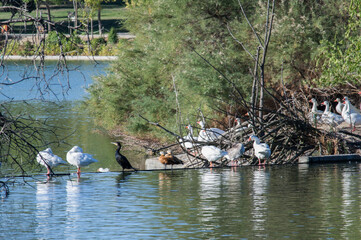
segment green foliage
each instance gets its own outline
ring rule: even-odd
[[[27,40],[23,46],[23,48],[20,52],[21,55],[24,56],[32,56],[34,53],[34,47],[32,43],[28,41]]]
[[[349,9],[350,20],[349,18],[346,32],[344,36],[344,39],[331,41],[326,40],[322,42],[322,48],[320,48],[319,63],[323,71],[318,83],[323,86],[336,85],[343,85],[347,83],[351,83],[357,85],[361,85],[361,70],[360,66],[361,58],[361,31],[360,33],[361,21],[360,15],[361,7],[361,0],[352,0]]]
[[[111,27],[111,28],[108,34],[108,42],[113,43],[111,44],[116,44],[118,42],[118,38],[117,33],[114,27]]]
[[[188,118],[194,123],[200,107],[207,116],[218,118],[217,112],[213,109],[219,107],[237,106],[232,85],[195,53],[197,52],[230,79],[245,97],[249,97],[252,80],[249,70],[254,68],[252,59],[232,37],[228,31],[227,26],[231,29],[233,35],[242,42],[249,52],[254,56],[259,43],[240,11],[238,1],[198,0],[170,1],[160,1],[131,0],[126,2],[127,6],[125,27],[137,37],[131,41],[122,41],[119,45],[119,61],[114,64],[106,76],[98,78],[90,90],[89,107],[97,118],[109,127],[121,125],[130,131],[140,133],[154,130],[136,116],[140,113],[151,120],[156,121],[170,129],[175,129],[176,104],[172,78],[176,82],[183,118]],[[277,1],[273,31],[266,63],[266,84],[274,84],[280,81],[282,64],[284,64],[283,77],[287,84],[302,83],[303,80],[312,80],[318,73],[314,73],[315,59],[320,43],[326,39],[341,39],[345,31],[344,16],[348,5],[346,0],[306,1],[284,1]],[[241,1],[248,17],[261,39],[264,35],[264,25],[266,17],[267,1]]]

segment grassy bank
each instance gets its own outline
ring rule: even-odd
[[[126,10],[121,2],[114,3],[110,3],[102,4],[101,17],[101,21],[103,29],[103,33],[108,33],[113,26],[117,32],[125,32],[126,30],[123,26],[124,16],[123,12]],[[74,23],[68,18],[68,14],[74,12],[73,4],[68,4],[66,5],[51,5],[51,11],[52,21],[58,23],[63,22],[64,26],[73,25]],[[31,23],[16,23],[11,25],[11,31],[14,33],[30,34],[35,32],[35,26]],[[9,20],[11,16],[11,12],[0,12],[0,22]],[[97,15],[93,15],[93,24],[94,34],[99,34],[98,27]],[[47,19],[47,11],[45,7],[41,5],[40,11],[43,18]],[[82,20],[81,19],[83,15],[83,11],[80,7],[78,14],[78,20]],[[60,28],[59,31],[63,31],[63,33],[68,33],[68,30],[65,28]],[[31,16],[36,16],[36,12],[35,10],[30,13]],[[90,32],[90,25],[89,30]]]

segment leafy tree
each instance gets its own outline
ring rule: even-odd
[[[118,41],[117,33],[114,27],[111,27],[111,28],[108,34],[108,41],[113,44],[117,43]]]
[[[230,109],[233,105],[237,110],[237,103],[233,98],[234,87],[205,61],[205,59],[235,84],[247,96],[251,95],[253,61],[250,61],[250,55],[256,56],[258,42],[241,13],[238,1],[219,1],[215,0],[155,1],[134,0],[127,2],[126,28],[137,37],[132,41],[119,44],[119,59],[104,77],[99,78],[90,90],[91,96],[88,103],[95,116],[109,128],[122,124],[123,128],[140,133],[149,130],[137,117],[138,113],[171,129],[176,129],[175,118],[176,102],[173,86],[172,76],[174,77],[179,95],[178,101],[184,116],[195,122],[200,108],[207,115],[221,120],[217,110]],[[279,84],[282,74],[286,83],[292,86],[312,82],[320,73],[314,71],[316,53],[320,44],[325,39],[342,38],[347,1],[330,0],[324,1],[285,1],[276,2],[272,40],[269,47],[264,79],[268,86]],[[267,5],[267,1],[241,1],[245,12],[252,23],[256,32],[260,34],[264,32],[264,22]],[[244,43],[252,51],[248,54],[234,38]],[[234,34],[233,38],[228,29]]]
[[[360,67],[361,57],[361,20],[360,16],[361,8],[361,0],[352,0],[349,7],[349,15],[350,17],[348,21],[347,30],[342,40],[335,39],[334,41],[326,40],[322,42],[323,46],[320,52],[320,61],[323,72],[319,83],[323,86],[334,85],[332,86],[342,85],[349,83],[355,84],[359,86],[361,83],[361,71]]]

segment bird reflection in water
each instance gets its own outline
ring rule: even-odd
[[[171,171],[163,172],[163,171],[158,173],[158,178],[159,198],[159,203],[167,205],[171,203],[168,201],[172,201],[169,199],[170,193],[170,192],[175,191],[177,191],[176,181],[172,182],[173,179],[177,179],[182,178],[183,171]]]
[[[269,172],[262,170],[259,169],[254,171],[253,180],[252,178],[253,201],[254,205],[252,209],[252,222],[254,223],[253,228],[253,230],[255,230],[259,231],[264,230],[264,222],[265,224],[267,213],[266,215],[267,209],[267,194],[269,182]]]
[[[118,189],[117,197],[118,195],[118,198],[121,194],[121,188],[123,183],[127,181],[130,177],[131,174],[133,174],[133,172],[129,172],[123,171],[125,172],[121,172],[116,178],[116,185]]]

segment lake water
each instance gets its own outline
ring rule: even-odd
[[[104,74],[105,68],[109,66],[110,62],[99,62],[96,64],[91,61],[68,61],[68,67],[71,71],[66,74],[65,72],[54,75],[59,69],[55,61],[46,62],[44,74],[48,78],[47,82],[40,81],[32,63],[28,61],[12,61],[5,64],[4,73],[0,79],[2,83],[12,83],[21,80],[25,74],[28,79],[17,84],[13,85],[0,85],[0,101],[6,101],[13,100],[11,107],[12,112],[31,116],[38,119],[46,120],[48,124],[57,126],[63,128],[57,133],[60,139],[66,137],[65,141],[59,145],[55,144],[49,145],[55,154],[66,160],[66,153],[75,145],[82,147],[84,152],[92,154],[99,162],[83,168],[82,171],[87,172],[95,172],[99,167],[109,168],[113,171],[120,171],[121,167],[115,162],[114,155],[116,147],[110,143],[116,139],[112,139],[100,128],[94,126],[93,118],[81,107],[80,101],[89,95],[86,90],[93,81],[92,77],[100,74]],[[133,151],[127,143],[124,143],[124,153],[135,167],[142,168],[144,164],[145,152],[141,152]],[[66,166],[60,166],[55,168],[55,172],[73,172],[76,167]],[[35,170],[37,172],[47,170],[38,166]],[[3,172],[8,169],[7,173],[12,170],[3,167]],[[48,142],[57,141],[51,137]],[[23,100],[27,100],[26,104],[22,103]]]
[[[276,166],[262,168],[254,167],[215,169],[204,169],[142,172],[122,174],[118,172],[104,173],[83,173],[79,181],[75,175],[55,178],[46,183],[45,176],[39,176],[35,179],[26,179],[30,185],[24,185],[20,179],[11,187],[12,193],[0,203],[0,239],[7,239],[360,239],[361,235],[361,184],[359,164]]]
[[[94,126],[89,115],[75,107],[76,101],[87,95],[84,89],[91,81],[90,76],[103,71],[104,66],[99,67],[85,62],[81,67],[85,78],[71,75],[72,87],[63,96],[63,87],[57,88],[56,97],[49,93],[48,97],[52,100],[62,98],[56,103],[40,102],[34,106],[14,105],[15,111],[28,112],[39,118],[48,118],[51,123],[65,127],[64,136],[74,132],[61,146],[51,146],[56,154],[64,158],[67,151],[74,145],[79,145],[87,152],[93,154],[100,161],[83,169],[79,180],[74,173],[76,168],[67,166],[54,168],[55,172],[71,173],[70,176],[56,177],[47,181],[44,168],[38,168],[33,178],[0,178],[0,181],[8,181],[11,195],[0,200],[0,239],[249,239],[359,239],[361,235],[361,186],[360,163],[341,164],[272,166],[263,167],[253,166],[238,168],[180,170],[168,171],[141,171],[134,173],[120,173],[121,168],[114,160],[115,146],[110,144],[111,139]],[[6,89],[2,86],[1,92],[17,100],[39,97],[36,90],[30,92],[26,89],[34,82],[26,82],[18,89]],[[144,153],[131,151],[131,146],[125,146],[129,150],[124,153],[134,165],[141,168],[144,163]],[[113,172],[105,173],[94,173],[98,167],[109,168]],[[20,67],[12,73],[17,75],[24,66]],[[8,69],[17,69],[18,63]],[[2,167],[1,172],[10,170]]]

